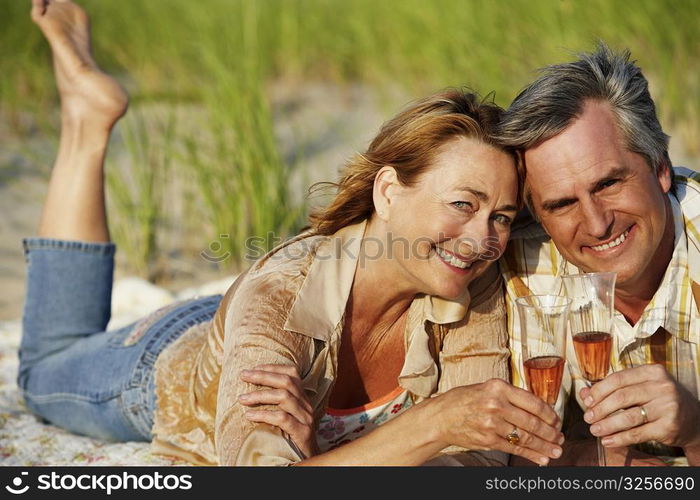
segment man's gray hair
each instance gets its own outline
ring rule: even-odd
[[[655,105],[648,91],[648,83],[641,70],[630,58],[630,52],[614,53],[604,42],[599,42],[596,52],[579,54],[577,61],[545,67],[538,78],[518,95],[504,115],[499,135],[504,144],[523,150],[533,147],[563,131],[576,118],[582,113],[583,104],[589,99],[608,101],[617,118],[617,124],[626,141],[628,150],[642,155],[656,172],[665,163],[670,169],[671,163],[667,153],[669,138],[663,131],[656,115]]]

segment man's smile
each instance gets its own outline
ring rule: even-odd
[[[634,234],[636,228],[636,224],[634,224],[615,237],[610,239],[606,242],[596,245],[583,246],[582,249],[585,251],[590,252],[597,256],[607,256],[622,250],[630,238],[630,236]]]

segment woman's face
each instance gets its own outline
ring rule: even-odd
[[[502,254],[510,233],[510,225],[517,211],[517,176],[514,161],[510,155],[475,139],[460,137],[447,142],[439,148],[432,167],[420,176],[417,183],[410,187],[402,186],[396,189],[389,207],[386,223],[391,236],[393,255],[404,276],[418,292],[453,299],[460,296],[470,282],[483,273],[488,266]],[[410,243],[410,251],[406,252],[406,243]]]

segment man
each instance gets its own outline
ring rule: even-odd
[[[541,225],[531,221],[515,228],[509,248],[501,263],[507,287],[514,384],[524,386],[515,298],[530,293],[558,293],[561,289],[560,275],[584,272],[617,272],[611,374],[587,390],[572,348],[568,352],[569,373],[565,374],[557,409],[562,412],[570,391],[574,392],[592,434],[601,437],[607,450],[650,442],[656,455],[685,455],[691,465],[700,465],[700,404],[697,397],[700,384],[700,174],[672,166],[667,151],[669,137],[661,130],[643,73],[629,58],[629,53],[614,54],[602,43],[594,53],[581,55],[577,61],[545,68],[541,76],[517,97],[506,114],[502,134],[507,143],[521,149],[525,175],[525,195],[529,208]]]

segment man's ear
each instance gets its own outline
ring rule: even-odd
[[[396,199],[401,187],[396,171],[393,167],[385,166],[378,171],[375,177],[373,191],[373,203],[378,217],[384,221],[388,220],[391,211],[395,204]]]
[[[671,169],[669,164],[667,160],[663,160],[659,166],[656,173],[659,183],[662,189],[665,194],[671,190],[672,182],[672,178]]]
[[[551,236],[546,226],[540,221],[539,223],[542,228],[549,237],[551,238]]]

